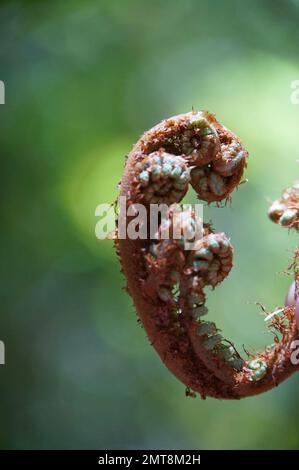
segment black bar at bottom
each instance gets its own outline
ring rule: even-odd
[[[117,450],[77,450],[62,451],[56,450],[0,450],[0,468],[9,468],[18,465],[42,468],[46,467],[51,468],[58,464],[66,467],[87,468],[103,467],[105,465],[131,469],[143,466],[146,468],[149,466],[153,467],[161,465],[166,466],[178,465],[183,466],[200,466],[209,468],[212,465],[233,465],[242,467],[246,464],[260,464],[264,463],[268,466],[272,463],[277,465],[282,464],[291,464],[298,465],[299,451],[279,451],[275,450],[271,451],[236,451],[230,450],[220,451],[194,450],[190,451],[186,450],[147,450],[143,451]]]

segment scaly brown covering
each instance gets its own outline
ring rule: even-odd
[[[126,198],[126,210],[139,202],[149,208],[151,204],[163,202],[168,205],[167,220],[162,219],[157,236],[145,239],[118,238],[116,243],[123,271],[127,280],[128,291],[132,297],[140,319],[152,344],[165,364],[179,380],[185,384],[189,395],[198,392],[202,398],[209,396],[222,399],[238,399],[263,392],[276,386],[299,368],[291,363],[291,344],[298,336],[293,307],[284,307],[272,315],[270,327],[281,334],[281,339],[276,338],[274,343],[251,359],[243,359],[230,342],[222,337],[214,323],[206,320],[205,287],[210,285],[214,288],[228,275],[233,263],[233,247],[224,233],[214,233],[210,225],[201,223],[195,213],[182,211],[180,217],[185,227],[192,229],[201,227],[203,237],[197,241],[194,251],[184,250],[184,237],[177,239],[173,236],[177,223],[176,206],[187,192],[189,183],[193,186],[200,199],[209,203],[226,201],[240,182],[247,163],[248,154],[237,137],[217,121],[213,115],[207,112],[191,112],[166,119],[145,133],[138,141],[129,154],[120,186],[120,195]],[[295,184],[292,189],[284,193],[283,203],[277,204],[269,215],[274,221],[298,230],[298,188]],[[298,279],[296,253],[292,268],[296,279]],[[169,231],[169,239],[158,237],[166,227]],[[124,213],[119,213],[119,225],[124,219]],[[149,228],[149,215],[145,225]],[[125,224],[130,224],[130,216]]]

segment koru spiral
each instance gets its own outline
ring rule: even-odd
[[[127,283],[127,290],[132,297],[140,319],[150,341],[167,367],[186,387],[186,394],[194,396],[196,391],[203,398],[210,396],[221,399],[237,399],[261,393],[276,386],[299,368],[291,362],[292,343],[298,336],[293,306],[285,306],[270,315],[270,328],[274,334],[274,342],[263,351],[243,358],[231,342],[222,336],[215,323],[206,320],[208,311],[205,305],[205,290],[208,285],[214,288],[228,276],[233,264],[233,248],[228,237],[223,233],[215,233],[210,224],[202,223],[203,236],[196,243],[195,250],[185,250],[181,239],[176,239],[170,235],[169,239],[150,238],[133,240],[116,236],[116,247]],[[137,142],[128,156],[120,186],[120,196],[126,197],[126,209],[139,203],[147,207],[155,203],[168,204],[168,223],[171,235],[175,229],[174,208],[184,198],[190,182],[200,199],[209,203],[229,200],[233,191],[240,183],[247,163],[248,154],[241,142],[232,132],[219,123],[212,113],[193,111],[166,119],[145,133]],[[299,217],[299,183],[285,191],[280,199],[273,203],[269,211],[270,218],[281,226],[298,231]],[[290,269],[295,281],[299,281],[298,259],[299,251],[295,251]],[[191,216],[183,211],[181,217],[185,225],[194,228],[199,222],[195,214]],[[164,225],[161,219],[160,231]]]

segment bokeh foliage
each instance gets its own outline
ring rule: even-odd
[[[267,205],[298,176],[299,107],[290,103],[290,83],[298,78],[299,0],[242,0],[88,0],[83,1],[2,2],[0,9],[0,78],[6,83],[6,105],[0,107],[1,175],[1,293],[0,338],[6,343],[7,365],[0,368],[0,448],[208,448],[291,448],[299,447],[298,376],[294,376],[280,387],[264,395],[237,402],[226,402],[185,398],[183,386],[165,369],[137,323],[131,300],[121,288],[124,284],[111,241],[100,242],[94,236],[96,204],[114,201],[126,154],[142,132],[163,118],[195,108],[209,110],[240,136],[250,152],[250,162],[246,176],[249,180],[234,194],[232,207],[205,209],[206,220],[213,218],[215,228],[229,234],[235,247],[235,268],[228,280],[209,296],[210,314],[238,347],[259,348],[271,341],[255,301],[260,301],[269,309],[282,304],[290,279],[281,272],[286,268],[297,238],[267,221]]]

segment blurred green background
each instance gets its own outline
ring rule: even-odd
[[[121,288],[125,285],[111,241],[97,241],[94,232],[96,222],[95,207],[100,203],[113,201],[117,193],[116,187],[122,173],[125,155],[142,132],[167,116],[195,109],[208,109],[240,136],[251,154],[247,174],[248,181],[234,194],[232,207],[205,209],[206,220],[213,218],[215,229],[228,233],[235,247],[235,268],[223,285],[209,295],[210,315],[238,347],[261,348],[273,339],[267,334],[261,311],[253,302],[260,300],[269,310],[282,304],[290,279],[282,272],[287,266],[297,238],[267,221],[267,206],[298,176],[299,140],[299,106],[290,104],[291,82],[299,78],[298,50],[299,36],[299,1],[257,0],[246,1],[230,0],[87,0],[83,1],[0,2],[0,78],[6,84],[6,104],[1,107],[1,294],[0,339],[6,343],[6,366],[0,368],[0,448],[59,448],[256,449],[299,448],[298,373],[272,392],[237,402],[185,398],[183,386],[165,368],[138,325],[131,300]]]

